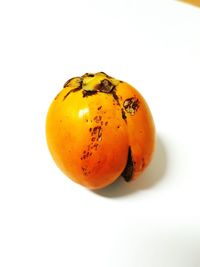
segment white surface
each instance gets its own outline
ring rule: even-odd
[[[200,112],[200,9],[175,1],[152,1],[110,0],[73,1],[12,0],[0,2],[0,26],[1,30],[0,55],[0,119],[1,123],[0,140],[0,267],[20,266],[77,267],[81,266],[94,267],[152,267],[200,267],[200,183],[199,164],[200,136],[199,118]],[[158,147],[152,164],[137,182],[130,184],[119,181],[112,186],[97,193],[92,192],[73,183],[63,175],[53,162],[47,149],[44,130],[46,113],[51,101],[68,78],[89,72],[102,71],[132,84],[144,95],[153,113],[158,133]]]

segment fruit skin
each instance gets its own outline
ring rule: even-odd
[[[127,83],[115,79],[102,72],[94,74],[87,73],[80,77],[76,77],[69,80],[61,91],[55,98],[49,108],[46,121],[46,135],[48,147],[53,158],[60,169],[69,177],[74,181],[91,189],[97,189],[102,188],[112,183],[122,174],[127,181],[131,179],[136,179],[141,172],[147,167],[151,160],[155,145],[155,128],[152,116],[149,108],[146,102],[140,93],[133,87]]]

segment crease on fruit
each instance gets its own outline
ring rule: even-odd
[[[129,147],[128,150],[127,162],[125,167],[121,175],[124,179],[127,182],[131,181],[132,178],[134,173],[134,162],[132,156],[131,147]]]

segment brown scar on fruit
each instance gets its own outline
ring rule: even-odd
[[[126,121],[126,117],[127,119],[125,112],[123,108],[121,109],[122,115],[122,119]]]
[[[98,143],[95,143],[93,146],[93,147],[96,151],[98,147]]]
[[[95,90],[84,90],[82,91],[83,97],[86,97],[91,96],[97,94],[97,91]]]
[[[102,117],[103,116],[95,116],[94,119],[95,122],[98,123],[101,121]]]
[[[121,175],[125,180],[127,182],[131,181],[134,171],[134,163],[132,157],[131,149],[129,146],[128,153],[127,162],[124,170],[123,171]]]
[[[92,131],[92,135],[94,135],[100,131],[101,130],[101,126],[95,126]]]
[[[118,106],[119,105],[120,107],[119,99],[118,95],[117,95],[115,90],[113,90],[112,93],[112,95]]]
[[[129,98],[124,101],[123,106],[127,113],[131,113],[129,114],[134,115],[138,109],[140,104],[139,100],[135,97],[131,97],[133,98]]]
[[[102,128],[99,128],[97,140],[100,141],[102,140]]]
[[[116,86],[109,81],[110,80],[104,79],[99,83],[101,84],[97,84],[95,87],[95,90],[106,93],[110,93],[115,87]]]

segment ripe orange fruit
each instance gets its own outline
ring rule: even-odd
[[[153,119],[149,107],[139,92],[133,87],[126,83],[111,77],[102,72],[94,74],[87,73],[80,77],[76,77],[67,81],[60,93],[56,96],[49,109],[46,122],[46,134],[48,146],[53,158],[60,169],[69,177],[76,182],[89,188],[94,189],[102,188],[112,183],[121,175],[128,181],[135,178],[144,170],[151,160],[155,144],[155,129]]]

